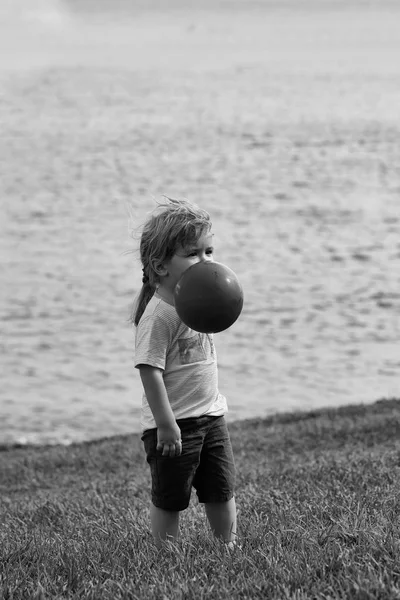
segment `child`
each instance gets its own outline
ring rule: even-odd
[[[200,502],[205,504],[206,514],[214,534],[231,546],[236,540],[236,509],[234,496],[235,468],[231,444],[224,416],[227,409],[226,398],[218,392],[216,355],[212,335],[199,333],[189,328],[180,320],[174,307],[173,294],[175,286],[183,272],[192,265],[201,261],[213,261],[213,238],[209,213],[188,202],[168,199],[153,214],[145,225],[141,236],[140,253],[143,270],[143,285],[136,304],[133,320],[136,326],[135,345],[135,366],[139,369],[144,391],[142,403],[142,438],[151,472],[152,484],[151,522],[153,535],[157,546],[162,540],[178,538],[179,512],[188,508],[192,486],[195,488]]]

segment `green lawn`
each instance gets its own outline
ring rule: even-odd
[[[400,400],[391,399],[364,405],[277,416],[263,420],[253,420],[231,423],[230,428],[238,470],[237,495],[240,547],[230,553],[209,535],[201,507],[193,497],[191,506],[181,517],[181,540],[158,551],[153,545],[148,522],[149,478],[139,436],[124,436],[66,447],[36,447],[4,449],[0,454],[0,597],[5,599],[50,598],[211,599],[240,598],[303,599],[319,598],[400,599]]]

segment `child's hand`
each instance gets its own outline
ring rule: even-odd
[[[167,456],[172,457],[179,456],[182,451],[181,433],[177,423],[173,424],[175,425],[158,427],[157,430],[157,450],[162,452],[162,456]]]

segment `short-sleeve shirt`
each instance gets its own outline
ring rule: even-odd
[[[205,415],[216,416],[223,415],[227,410],[226,398],[218,391],[217,359],[212,334],[198,333],[184,324],[179,317],[174,307],[154,295],[146,307],[136,329],[135,342],[135,368],[143,363],[163,370],[163,378],[171,407],[176,419],[194,417]],[[142,431],[157,427],[145,394],[142,398],[141,425]]]

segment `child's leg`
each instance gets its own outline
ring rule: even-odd
[[[236,510],[235,497],[226,502],[212,503],[205,503],[206,514],[212,530],[217,538],[221,539],[225,542],[234,542],[236,538]]]
[[[152,503],[151,504],[150,512],[153,538],[158,546],[162,540],[174,540],[178,538],[179,522],[179,511],[171,511],[162,509],[157,507]]]

